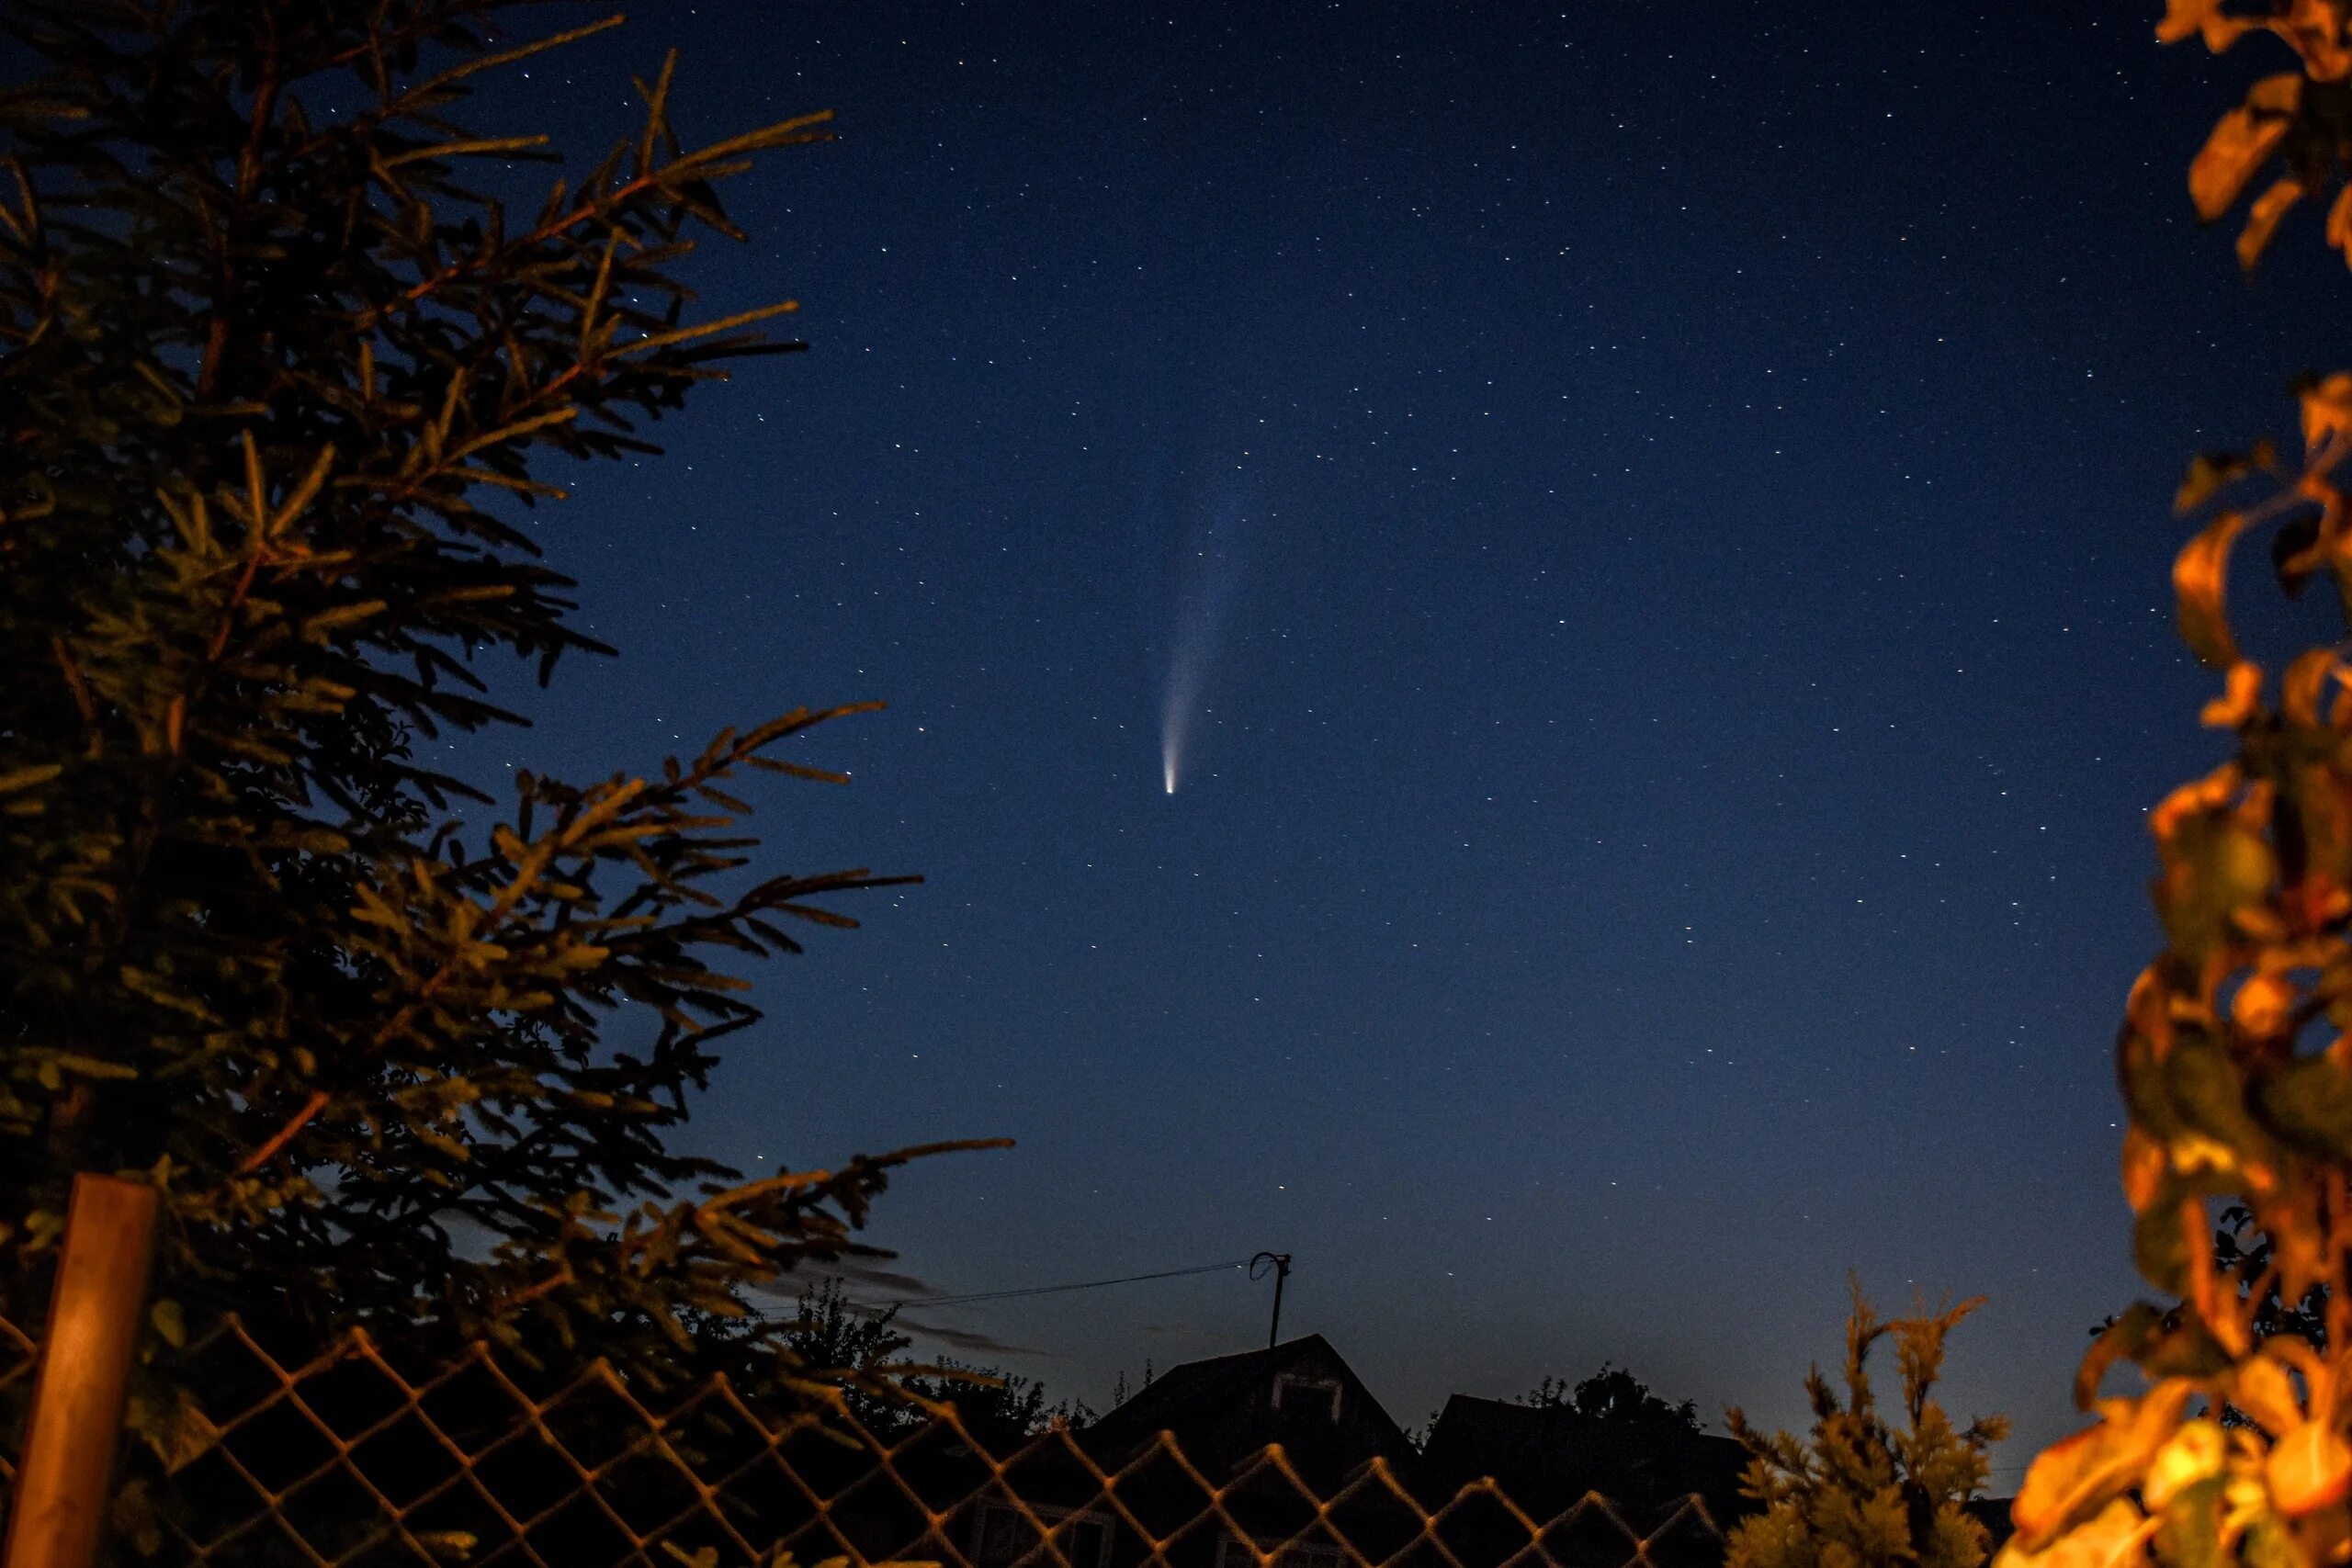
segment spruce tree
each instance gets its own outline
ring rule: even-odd
[[[723,732],[697,753],[579,785],[521,771],[503,799],[435,765],[442,737],[519,723],[484,678],[497,660],[518,657],[541,681],[601,646],[578,625],[551,474],[656,451],[645,429],[741,358],[800,347],[763,334],[793,304],[702,308],[684,279],[698,235],[739,236],[716,191],[763,153],[826,139],[823,113],[704,140],[673,113],[674,55],[638,86],[643,116],[587,167],[552,173],[535,203],[508,204],[529,163],[560,161],[547,138],[469,117],[498,73],[618,23],[614,17],[542,35],[510,0],[46,0],[13,6],[6,26],[32,72],[0,93],[0,1314],[37,1323],[74,1173],[135,1172],[165,1195],[158,1321],[169,1327],[231,1307],[297,1328],[496,1336],[529,1355],[597,1351],[651,1376],[758,1353],[769,1333],[744,1316],[744,1292],[808,1258],[841,1255],[900,1154],[753,1181],[679,1146],[680,1130],[724,1040],[759,1021],[735,967],[797,948],[793,929],[854,923],[820,899],[888,883],[859,869],[794,875],[754,863],[744,781],[754,773],[831,778],[788,755],[796,736],[841,711],[799,710]]]

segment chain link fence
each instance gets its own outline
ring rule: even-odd
[[[1428,1483],[1384,1457],[1329,1472],[1277,1445],[1213,1466],[1195,1462],[1169,1433],[1119,1446],[1059,1425],[1015,1442],[978,1438],[951,1404],[917,1401],[904,1430],[881,1431],[839,1390],[813,1393],[811,1410],[786,1416],[753,1408],[721,1377],[654,1398],[599,1361],[548,1390],[515,1378],[486,1345],[429,1368],[404,1368],[360,1331],[306,1359],[283,1359],[232,1318],[188,1348],[206,1403],[176,1413],[159,1484],[115,1550],[123,1563],[254,1565],[530,1564],[535,1568],[779,1568],[779,1564],[935,1562],[946,1568],[1713,1568],[1722,1561],[1723,1531],[1696,1495],[1634,1519],[1595,1494],[1544,1517],[1522,1509],[1490,1479],[1433,1495]],[[28,1334],[0,1319],[0,1474],[10,1478],[37,1348]]]

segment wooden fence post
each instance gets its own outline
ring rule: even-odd
[[[123,1417],[129,1374],[144,1310],[158,1204],[154,1187],[118,1178],[84,1174],[76,1176],[8,1523],[4,1568],[87,1568],[95,1560],[108,1496],[110,1474]]]

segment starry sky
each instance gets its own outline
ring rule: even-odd
[[[690,140],[830,107],[842,141],[770,160],[729,198],[752,239],[695,261],[710,310],[792,296],[809,354],[753,364],[662,431],[666,456],[591,475],[537,527],[619,660],[565,668],[529,733],[476,746],[474,761],[594,777],[794,705],[881,697],[890,708],[813,736],[803,756],[855,776],[762,796],[775,864],[921,872],[926,884],[851,907],[865,922],[759,975],[771,1019],[735,1046],[694,1122],[700,1145],[755,1170],[943,1137],[1009,1135],[1014,1150],[929,1161],[894,1186],[873,1232],[906,1274],[956,1295],[1294,1252],[1284,1331],[1326,1333],[1408,1426],[1454,1391],[1498,1396],[1616,1360],[1669,1397],[1794,1422],[1805,1361],[1836,1354],[1849,1269],[1888,1307],[1949,1292],[1992,1298],[1954,1342],[1951,1403],[2018,1417],[1996,1487],[2074,1420],[2064,1389],[2090,1325],[2132,1298],[2109,1050],[2124,989],[2155,946],[2144,809],[2219,754],[2194,713],[2212,686],[2171,636],[2169,492],[2192,449],[2291,425],[2290,376],[2343,359],[2340,265],[2294,220],[2252,282],[2188,210],[2184,170],[2210,122],[2269,61],[2156,46],[2154,5],[1218,5],[742,3],[664,6],[491,88],[475,118],[591,150],[634,122],[628,76],[679,46],[678,120]],[[1018,1301],[907,1309],[959,1349],[1102,1404],[1116,1376],[1262,1341],[1268,1291],[1229,1271]]]

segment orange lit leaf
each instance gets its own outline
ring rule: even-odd
[[[2011,1511],[2019,1538],[2041,1541],[2063,1529],[2073,1516],[2118,1495],[2132,1483],[2134,1470],[2119,1446],[2113,1425],[2103,1422],[2059,1440],[2041,1452],[2030,1464]]]
[[[2166,13],[2155,29],[2159,40],[2167,43],[2179,41],[2200,32],[2210,49],[2217,53],[2226,49],[2255,24],[2222,14],[2222,0],[2166,0]]]
[[[2302,1412],[2286,1371],[2274,1359],[2261,1356],[2245,1362],[2237,1371],[2230,1395],[2231,1402],[2268,1434],[2283,1434],[2304,1423]]]
[[[2339,194],[2332,205],[2326,220],[2325,238],[2328,244],[2345,252],[2347,265],[2352,265],[2352,185],[2347,185]]]
[[[2245,106],[2256,111],[2281,115],[2292,115],[2299,107],[2305,78],[2301,72],[2284,72],[2260,79],[2247,92]]]
[[[2244,660],[2232,666],[2228,673],[2223,694],[2209,702],[2200,712],[2200,723],[2209,728],[2236,728],[2257,716],[2260,710],[2261,672],[2258,666]]]
[[[2245,775],[2235,761],[2225,763],[2202,778],[2175,788],[2150,814],[2149,828],[2160,842],[2170,841],[2192,818],[2222,809],[2240,789]],[[2133,995],[2135,1001],[2143,996],[2139,983],[2135,983]],[[2146,1000],[2153,1004],[2159,999],[2151,989]]]
[[[2275,973],[2262,973],[2250,976],[2241,985],[2231,1004],[2232,1019],[2245,1034],[2257,1038],[2268,1038],[2283,1033],[2290,1021],[2296,996],[2295,988],[2285,976]]]
[[[2127,1129],[2122,1149],[2121,1176],[2125,1195],[2135,1213],[2143,1211],[2154,1198],[2170,1165],[2164,1145],[2135,1122]]]
[[[2177,558],[2174,570],[2179,633],[2194,653],[2210,667],[2225,670],[2237,661],[2237,650],[2227,623],[2223,602],[2228,553],[2246,521],[2241,513],[2224,513],[2192,538]]]
[[[2303,196],[2304,188],[2299,180],[2284,177],[2271,185],[2253,205],[2245,225],[2236,243],[2236,254],[2242,267],[2251,271],[2270,241],[2281,218]]]
[[[2005,1545],[1994,1562],[1993,1568],[2135,1568],[2147,1561],[2145,1544],[2154,1527],[2128,1500],[2118,1498],[2089,1521],[2041,1550],[2025,1551],[2022,1534]]]
[[[2187,1424],[2160,1448],[2150,1464],[2143,1487],[2143,1502],[2152,1510],[2161,1510],[2184,1491],[2221,1473],[2226,1452],[2226,1439],[2221,1425],[2211,1419],[2199,1419]]]
[[[2174,499],[2174,514],[2184,516],[2201,506],[2227,484],[2246,474],[2255,464],[2245,457],[2230,453],[2200,453],[2194,455]]]
[[[2256,1100],[2264,1122],[2292,1145],[2319,1158],[2342,1159],[2352,1154],[2352,1077],[2325,1054],[2291,1058],[2269,1073],[2258,1086]]]
[[[2336,656],[2333,649],[2323,648],[2307,650],[2291,664],[2282,679],[2281,709],[2294,724],[2314,728],[2321,723],[2321,703],[2331,674],[2337,669]]]
[[[2045,1449],[2030,1465],[2011,1510],[2019,1545],[2029,1551],[2038,1551],[2064,1532],[2095,1517],[2123,1492],[2139,1483],[2149,1459],[2171,1435],[2193,1389],[2185,1381],[2166,1380],[2140,1399],[2102,1402],[2103,1420]]]
[[[2136,1359],[2163,1327],[2163,1314],[2146,1302],[2135,1303],[2103,1329],[2078,1367],[2074,1390],[2077,1409],[2089,1410],[2097,1405],[2100,1386],[2113,1366],[2127,1359]],[[2163,1152],[2155,1151],[2160,1164]],[[2127,1148],[2127,1169],[2131,1157]]]
[[[2202,1234],[2190,1228],[2202,1213],[2201,1190],[2216,1184],[2208,1174],[2214,1168],[2211,1163],[2199,1160],[2193,1174],[2204,1179],[2195,1184],[2169,1171],[2157,1199],[2137,1216],[2132,1234],[2134,1263],[2143,1277],[2160,1290],[2185,1295],[2195,1284],[2198,1258],[2194,1244]],[[2176,1158],[2184,1154],[2193,1158],[2222,1147],[2199,1134],[2177,1140],[2173,1147]]]
[[[2352,1490],[2352,1448],[2329,1426],[2312,1421],[2294,1427],[2276,1441],[2266,1465],[2265,1477],[2274,1506],[2287,1517],[2299,1517],[2340,1504]]]
[[[2286,134],[2290,121],[2277,116],[2260,116],[2244,106],[2223,114],[2190,166],[2188,187],[2199,216],[2210,221],[2227,210]]]
[[[2352,432],[2352,373],[2337,372],[2304,388],[2301,395],[2303,436],[2307,454],[2314,457],[2331,437]]]
[[[2229,937],[2233,920],[2261,914],[2257,905],[2270,894],[2278,871],[2276,856],[2263,836],[2232,818],[2216,814],[2189,818],[2164,846],[2164,871],[2155,889],[2159,913],[2176,952],[2198,958]]]
[[[2346,20],[2345,0],[2289,0],[2288,4],[2273,8],[2286,13],[2267,19],[2264,24],[2301,55],[2304,69],[2314,81],[2337,81],[2352,72],[2352,52],[2342,40]]]

